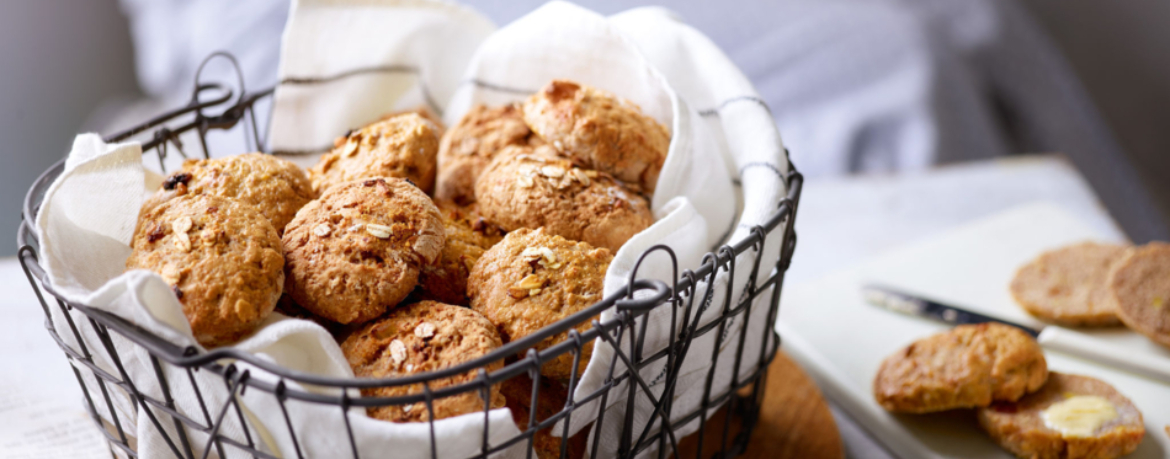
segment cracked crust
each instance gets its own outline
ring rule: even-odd
[[[176,294],[198,342],[208,348],[232,343],[251,333],[273,310],[280,297],[284,276],[280,239],[270,222],[255,208],[235,200],[212,195],[187,194],[144,208],[140,215],[131,245],[133,254],[126,260],[126,270],[145,269],[159,273]]]
[[[606,174],[574,167],[570,161],[556,157],[549,146],[529,147],[512,146],[505,149],[489,166],[476,183],[476,194],[480,212],[490,221],[509,231],[524,228],[534,229],[543,227],[549,233],[617,251],[629,238],[653,224],[653,218],[646,200]]]
[[[450,201],[437,200],[436,204],[442,215],[446,236],[446,240],[438,264],[423,266],[419,278],[419,297],[450,304],[465,306],[469,304],[467,293],[467,282],[471,269],[483,253],[504,238],[503,231],[479,216],[474,206],[464,207],[459,206]]]
[[[289,225],[283,239],[286,256],[286,290],[297,304],[317,315],[342,324],[365,322],[378,316],[404,299],[416,285],[420,268],[437,262],[446,239],[439,211],[427,196],[403,178],[370,178],[345,183],[330,188],[318,199],[305,206]]]
[[[594,304],[602,299],[606,269],[612,260],[611,251],[581,242],[575,242],[537,230],[520,229],[510,233],[500,242],[483,254],[472,270],[467,284],[472,309],[480,312],[498,327],[505,342],[510,342],[532,334]],[[573,354],[569,352],[543,364],[540,374],[557,379],[568,379],[572,370]],[[540,342],[535,348],[540,351],[569,338],[566,331]],[[590,341],[584,345],[581,354],[579,371],[584,371],[593,347]],[[587,319],[576,326],[579,332],[593,327]]]
[[[1117,309],[1118,316],[1126,326],[1144,335],[1163,346],[1170,347],[1170,243],[1152,242],[1146,245],[1130,251],[1115,267],[1108,280],[1108,286],[1111,298]]]
[[[285,227],[299,209],[317,196],[305,172],[293,163],[263,153],[250,153],[240,155],[204,160],[186,160],[181,169],[165,178],[164,185],[150,199],[152,205],[183,195],[211,195],[235,199],[253,206],[270,221],[279,234],[283,234]]]
[[[322,156],[317,164],[309,170],[312,185],[319,194],[338,184],[360,179],[376,177],[394,177],[408,179],[428,194],[432,191],[435,178],[439,127],[415,113],[406,113],[379,121],[361,128],[335,140],[333,149]]]
[[[527,145],[536,138],[524,122],[518,103],[491,108],[481,105],[475,106],[441,138],[438,156],[439,169],[435,194],[436,198],[451,200],[459,204],[467,204],[475,201],[475,181],[499,151],[510,145]]]
[[[601,90],[565,80],[553,80],[524,103],[523,110],[524,119],[533,131],[558,151],[584,167],[609,173],[620,180],[637,185],[648,192],[653,192],[669,149],[670,134],[665,126],[643,113],[637,105]]]
[[[874,380],[874,398],[887,410],[896,412],[923,413],[955,409],[987,406],[994,401],[1014,401],[1044,384],[1048,373],[1045,359],[1041,348],[1033,338],[1017,328],[996,323],[985,323],[974,325],[960,325],[949,331],[921,339],[900,350],[883,361]]]
[[[1038,391],[1028,395],[1015,402],[998,402],[988,407],[977,410],[978,423],[1000,446],[1023,458],[1046,459],[1108,459],[1121,457],[1134,451],[1144,436],[1145,430],[1141,413],[1129,400],[1105,382],[1086,376],[1063,374],[1054,372],[1049,375],[1047,383]],[[1041,413],[1051,405],[1077,395],[1093,395],[1105,398],[1114,406],[1118,416],[1102,425],[1089,437],[1064,436],[1060,432],[1047,427]]]
[[[1119,324],[1115,306],[1109,294],[1107,282],[1111,268],[1126,254],[1128,248],[1120,245],[1085,242],[1044,253],[1018,270],[1010,285],[1011,294],[1018,304],[1030,313],[1044,320],[1067,326],[1110,326]]]
[[[482,356],[502,346],[501,338],[493,325],[477,312],[465,308],[429,301],[424,301],[397,308],[382,318],[356,331],[342,342],[341,348],[356,376],[367,378],[391,378],[441,370]],[[434,420],[483,411],[484,403],[477,389],[433,400]],[[396,422],[419,422],[431,420],[424,401],[412,404],[368,407],[366,412],[373,418]],[[391,397],[422,393],[422,383],[403,386],[362,388],[362,395],[368,397]],[[433,390],[474,381],[478,377],[476,369],[459,375],[431,381],[429,387]],[[498,384],[490,389],[491,408],[500,408],[505,403]],[[488,372],[497,370],[503,366],[502,360],[483,367]]]

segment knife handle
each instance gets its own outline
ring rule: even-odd
[[[1036,339],[1044,348],[1082,358],[1153,379],[1157,381],[1170,384],[1170,359],[1139,355],[1123,347],[1107,343],[1083,333],[1060,327],[1051,325],[1045,327]]]

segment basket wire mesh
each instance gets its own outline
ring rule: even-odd
[[[769,364],[779,347],[780,337],[773,331],[785,272],[790,265],[796,241],[793,225],[804,178],[792,166],[784,177],[788,194],[763,225],[751,227],[749,236],[706,255],[699,267],[680,271],[673,250],[661,244],[641,254],[624,290],[532,335],[508,343],[485,356],[433,372],[390,379],[338,379],[294,371],[228,346],[205,351],[172,344],[114,314],[66,300],[45,282],[33,226],[45,191],[65,167],[62,159],[38,178],[26,197],[18,236],[19,260],[45,314],[45,327],[64,352],[82,391],[85,407],[116,456],[139,457],[127,415],[117,408],[112,394],[121,390],[135,405],[138,422],[150,422],[175,458],[247,456],[274,459],[281,455],[258,444],[258,432],[238,403],[245,391],[263,391],[279,405],[283,420],[264,420],[267,427],[287,429],[296,457],[304,458],[301,438],[309,433],[297,431],[289,414],[291,404],[315,404],[339,408],[348,435],[349,457],[361,457],[350,422],[351,408],[423,403],[428,411],[431,457],[440,456],[435,441],[434,400],[475,391],[483,401],[484,426],[488,419],[491,386],[526,375],[532,382],[528,421],[518,436],[492,444],[484,427],[478,457],[488,457],[524,442],[531,458],[535,434],[562,422],[558,458],[570,458],[569,420],[587,404],[598,400],[602,407],[624,387],[627,405],[623,419],[607,419],[606,410],[600,410],[592,428],[599,432],[604,423],[622,422],[618,457],[633,457],[656,446],[657,457],[680,452],[676,431],[698,420],[697,445],[688,456],[731,457],[743,453],[756,423]],[[111,143],[138,137],[146,154],[154,153],[162,170],[172,148],[183,158],[189,157],[179,136],[192,134],[199,139],[201,157],[209,157],[208,132],[240,129],[249,149],[264,150],[255,106],[271,97],[274,89],[247,93],[241,77],[235,90],[218,83],[203,83],[197,78],[190,103],[106,139]],[[712,393],[720,346],[714,346],[699,408],[678,416],[672,411],[679,371],[695,340],[713,332],[720,343],[737,339],[731,385],[724,393]],[[539,417],[541,365],[567,353],[573,356],[572,374],[567,384],[568,399],[551,415]],[[607,342],[614,350],[604,383],[590,394],[577,394],[582,348],[591,341]],[[126,370],[115,339],[125,339],[146,351],[162,396],[145,392]],[[662,350],[644,349],[649,311],[662,307],[671,308],[670,340]],[[722,274],[735,277],[735,259],[748,251],[755,255],[743,294],[736,300],[730,287],[716,299],[715,278]],[[219,407],[205,402],[200,371],[219,376],[230,397]],[[400,386],[421,384],[421,392],[392,397],[353,397],[350,389]],[[761,348],[746,377],[740,377],[749,327],[762,327]],[[670,284],[637,276],[642,263],[670,263],[674,277]],[[661,393],[657,397],[639,371],[665,359]],[[177,408],[172,392],[181,388],[196,395],[199,409],[191,414]],[[635,429],[634,404],[639,396],[653,403],[651,419],[640,429]],[[783,237],[778,256],[765,262],[764,242],[770,233]],[[473,382],[433,388],[434,381],[469,372],[477,374]],[[538,352],[534,346],[548,337],[567,331],[569,339]],[[762,295],[767,301],[764,318],[751,318],[752,303]],[[285,382],[339,389],[334,396],[291,386]],[[711,411],[724,406],[728,413],[717,426],[709,422]],[[722,308],[714,320],[699,323],[710,306]],[[229,435],[222,427],[228,422],[239,423],[241,435]],[[507,358],[504,368],[488,373],[486,365]],[[730,336],[729,324],[742,316],[738,336]],[[593,435],[591,457],[598,457],[600,435]],[[614,318],[602,322],[596,316],[614,307]],[[95,334],[101,346],[88,345],[82,334]],[[197,444],[188,432],[202,432],[207,444]],[[113,362],[115,372],[95,363],[95,359]],[[593,326],[582,333],[574,327],[587,321]],[[253,371],[265,372],[272,378],[254,378]],[[208,58],[224,57],[236,65],[230,55],[219,53]],[[758,282],[761,267],[768,277]],[[718,445],[704,443],[718,438]]]

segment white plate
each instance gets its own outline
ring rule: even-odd
[[[872,398],[872,381],[878,366],[886,356],[914,340],[947,329],[945,324],[888,311],[865,303],[858,290],[867,283],[882,284],[1008,320],[1038,326],[1043,325],[1014,304],[1007,288],[1016,268],[1045,250],[1084,240],[1110,241],[1057,207],[1046,203],[1019,207],[934,238],[897,250],[813,282],[789,286],[783,292],[778,327],[785,349],[816,379],[826,394],[840,404],[894,454],[905,458],[928,457],[997,458],[1012,456],[995,445],[979,428],[971,410],[928,415],[892,415],[882,410]],[[1110,383],[1134,402],[1144,415],[1147,434],[1132,458],[1170,458],[1170,438],[1165,429],[1170,423],[1170,386],[1058,353],[1046,352],[1050,370],[1093,376]],[[1160,358],[1170,359],[1170,351],[1123,327],[1101,331],[1083,330],[1100,339]]]

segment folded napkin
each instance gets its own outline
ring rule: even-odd
[[[426,104],[453,124],[475,103],[498,104],[519,100],[555,78],[567,78],[604,89],[633,102],[670,129],[673,141],[651,204],[657,222],[620,248],[605,277],[606,295],[622,291],[637,259],[649,247],[664,243],[675,252],[679,269],[697,269],[704,255],[722,243],[738,241],[774,211],[785,190],[781,175],[789,169],[772,118],[746,79],[710,41],[658,8],[639,9],[607,18],[565,2],[552,2],[499,30],[475,12],[439,1],[301,0],[294,3],[284,38],[278,87],[273,106],[269,148],[278,153],[297,153],[302,164],[312,164],[337,135],[393,111]],[[122,272],[138,210],[146,193],[157,188],[162,178],[144,168],[138,144],[107,145],[94,135],[80,135],[62,174],[48,191],[36,225],[49,283],[68,299],[114,313],[180,346],[197,346],[179,306],[160,277],[147,271]],[[303,455],[317,457],[348,454],[347,414],[356,446],[364,456],[392,450],[406,458],[431,455],[431,433],[427,424],[397,424],[369,419],[361,409],[342,410],[336,406],[289,402],[287,410]],[[751,373],[760,359],[768,291],[718,333],[698,337],[684,361],[674,393],[672,414],[679,416],[700,407],[707,377],[712,377],[712,396],[726,393],[733,377]],[[204,372],[190,373],[162,366],[178,410],[199,420],[198,395],[214,410],[236,397],[242,413],[227,417],[222,431],[233,438],[244,438],[238,417],[248,418],[248,433],[262,449],[287,457],[297,456],[279,404],[273,396],[257,390],[231,396],[222,377]],[[317,374],[342,377],[353,375],[333,338],[316,324],[273,314],[262,329],[235,346],[281,366]],[[122,360],[115,363],[88,326],[78,342],[67,330],[67,319],[86,320],[80,313],[57,310],[53,320],[69,346],[88,348],[100,368],[118,375],[118,362],[143,393],[164,397],[148,353],[113,333],[110,337]],[[492,446],[519,434],[507,409],[496,409],[485,420],[482,413],[435,421],[434,445],[440,457],[463,457],[479,453],[485,426]],[[599,457],[613,456],[627,407],[625,386],[616,387],[605,405],[584,405],[572,416],[571,433],[604,414]],[[145,457],[170,454],[170,445],[137,403],[120,390],[112,390],[115,406]],[[734,280],[726,271],[716,276],[712,303],[700,318],[707,323],[739,302],[757,253],[752,250],[736,259]],[[652,394],[638,390],[633,404],[636,433],[651,420],[650,396],[659,397],[665,386],[663,360],[640,371]],[[616,349],[599,340],[574,396],[578,398],[604,385]],[[663,349],[669,341],[670,307],[659,307],[650,313],[644,355]],[[670,282],[674,276],[666,254],[652,254],[637,276]],[[764,264],[776,261],[781,233],[775,231],[762,249]],[[286,383],[291,387],[340,396],[339,390]],[[188,431],[197,452],[202,452],[205,436]],[[524,454],[524,443],[500,452],[504,456]],[[679,437],[697,428],[697,420],[677,430]],[[160,422],[161,428],[174,440],[173,422]],[[768,277],[773,266],[763,264],[757,278]],[[273,380],[261,370],[251,369],[251,377]],[[194,393],[188,377],[199,383],[201,394]],[[733,292],[730,305],[722,303],[728,288]],[[750,329],[744,329],[745,314],[753,316]],[[612,320],[616,313],[607,310],[600,319]],[[717,348],[718,365],[712,369],[712,353]],[[225,446],[228,457],[240,451]]]

